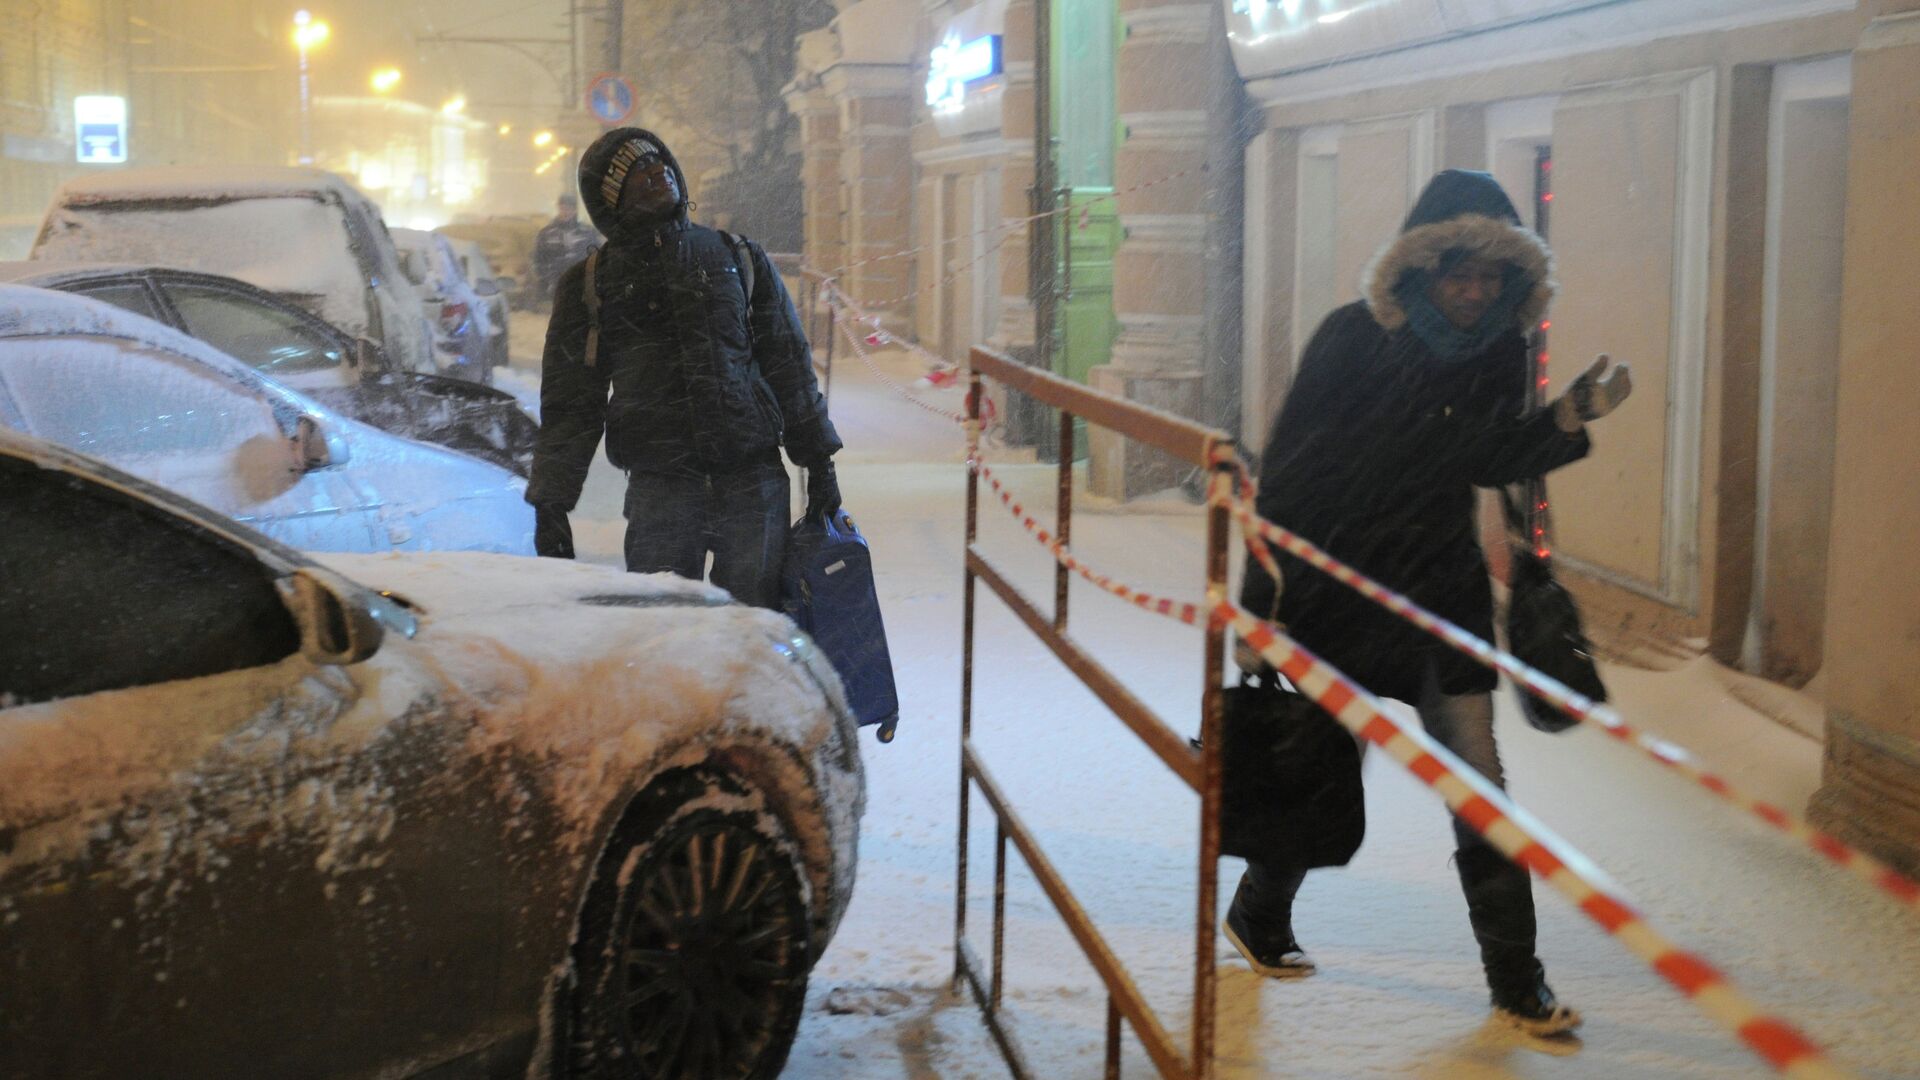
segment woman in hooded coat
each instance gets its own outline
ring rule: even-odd
[[[1632,388],[1624,364],[1607,374],[1604,356],[1547,409],[1528,410],[1532,374],[1526,334],[1543,319],[1555,291],[1550,253],[1490,175],[1449,169],[1431,180],[1403,227],[1366,272],[1364,299],[1330,313],[1309,343],[1264,451],[1257,509],[1339,559],[1485,640],[1493,638],[1493,605],[1488,569],[1477,538],[1475,487],[1497,487],[1536,477],[1586,456],[1590,447],[1584,424],[1613,410]],[[1284,589],[1254,563],[1243,580],[1242,605],[1287,627],[1291,636],[1373,693],[1414,704],[1428,732],[1497,785],[1505,785],[1492,727],[1496,674],[1296,558],[1281,556]],[[1456,818],[1457,864],[1497,1013],[1534,1034],[1560,1034],[1578,1026],[1579,1016],[1554,998],[1535,953],[1535,920],[1529,876]],[[1250,862],[1228,913],[1227,935],[1258,972],[1280,977],[1308,974],[1313,968],[1291,933],[1291,904],[1305,872],[1289,867]]]

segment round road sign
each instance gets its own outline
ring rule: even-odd
[[[602,123],[610,126],[620,124],[630,117],[635,108],[635,93],[631,83],[623,76],[613,73],[605,73],[596,77],[589,86],[587,93],[587,104],[590,110]]]

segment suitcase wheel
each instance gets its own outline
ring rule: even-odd
[[[880,724],[877,731],[878,741],[883,744],[891,743],[894,739],[898,721],[897,717],[885,721]]]

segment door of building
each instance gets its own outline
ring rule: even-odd
[[[1847,174],[1850,68],[1846,57],[1784,66],[1776,73],[1770,125],[1770,162],[1761,360],[1753,589],[1742,665],[1754,673],[1800,687],[1815,676],[1822,663],[1832,502]]]
[[[1063,302],[1060,311],[1055,373],[1086,383],[1093,367],[1108,362],[1117,330],[1113,301],[1114,254],[1122,236],[1113,194],[1116,135],[1115,73],[1119,23],[1115,0],[1055,0],[1053,107],[1064,212],[1059,219]],[[1084,426],[1076,433],[1076,453],[1085,454]]]

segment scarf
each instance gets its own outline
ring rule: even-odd
[[[1516,311],[1531,289],[1531,284],[1519,267],[1508,265],[1505,269],[1501,296],[1474,326],[1464,330],[1457,327],[1444,316],[1428,297],[1432,282],[1465,256],[1464,252],[1450,252],[1434,270],[1418,269],[1406,274],[1394,292],[1407,314],[1407,327],[1441,361],[1451,363],[1460,362],[1478,355],[1506,333],[1515,329],[1513,320]]]

